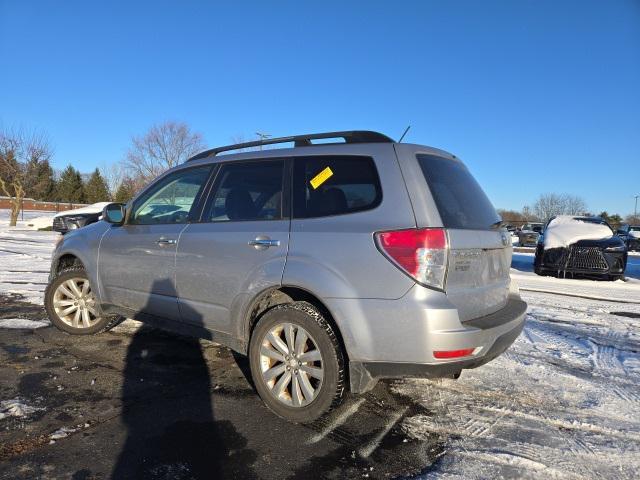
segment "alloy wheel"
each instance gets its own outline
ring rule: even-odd
[[[61,283],[56,289],[53,296],[53,307],[56,314],[61,321],[74,328],[89,328],[96,324],[100,319],[96,309],[96,301],[89,282],[87,278],[75,277],[67,280]]]
[[[280,323],[271,328],[263,338],[260,347],[260,363],[262,378],[272,395],[285,405],[296,407],[302,407],[311,403],[317,396],[321,388],[324,375],[322,355],[315,340],[304,328],[292,323]]]

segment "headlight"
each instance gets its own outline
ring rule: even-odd
[[[623,244],[622,246],[609,247],[605,248],[605,252],[623,252],[627,249],[626,248]]]
[[[68,229],[77,229],[82,227],[86,224],[87,218],[82,216],[78,216],[74,217],[67,217],[66,221],[68,226]]]

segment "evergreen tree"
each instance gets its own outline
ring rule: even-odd
[[[71,165],[68,165],[63,171],[57,185],[57,199],[62,202],[79,203],[85,203],[85,194],[84,187],[80,173]]]
[[[125,178],[120,184],[115,194],[114,199],[115,202],[125,203],[129,201],[136,193],[135,184],[133,180],[129,178]]]
[[[26,196],[37,200],[48,201],[53,201],[56,193],[56,185],[53,170],[47,159],[41,160],[32,159],[26,164],[25,188]]]
[[[104,178],[101,174],[98,168],[96,168],[85,185],[86,199],[87,203],[94,203],[108,201],[110,200],[110,196],[106,182]]]

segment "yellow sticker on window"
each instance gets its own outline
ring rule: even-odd
[[[316,189],[330,178],[333,174],[332,170],[328,167],[323,170],[312,179],[310,181],[311,186]]]

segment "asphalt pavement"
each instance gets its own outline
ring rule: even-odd
[[[402,419],[417,414],[433,414],[405,397],[393,393],[390,384],[380,383],[375,390],[363,396],[348,396],[343,405],[327,417],[311,425],[291,424],[275,416],[263,405],[251,385],[245,358],[211,342],[181,337],[127,322],[114,330],[94,336],[71,336],[51,327],[34,330],[0,330],[0,401],[18,400],[26,409],[0,419],[0,479],[187,479],[254,478],[274,479],[343,478],[406,478],[428,471],[444,452],[443,439],[436,435],[416,441],[401,431]],[[0,318],[27,318],[39,320],[45,317],[42,307],[22,302],[14,297],[0,296]]]

